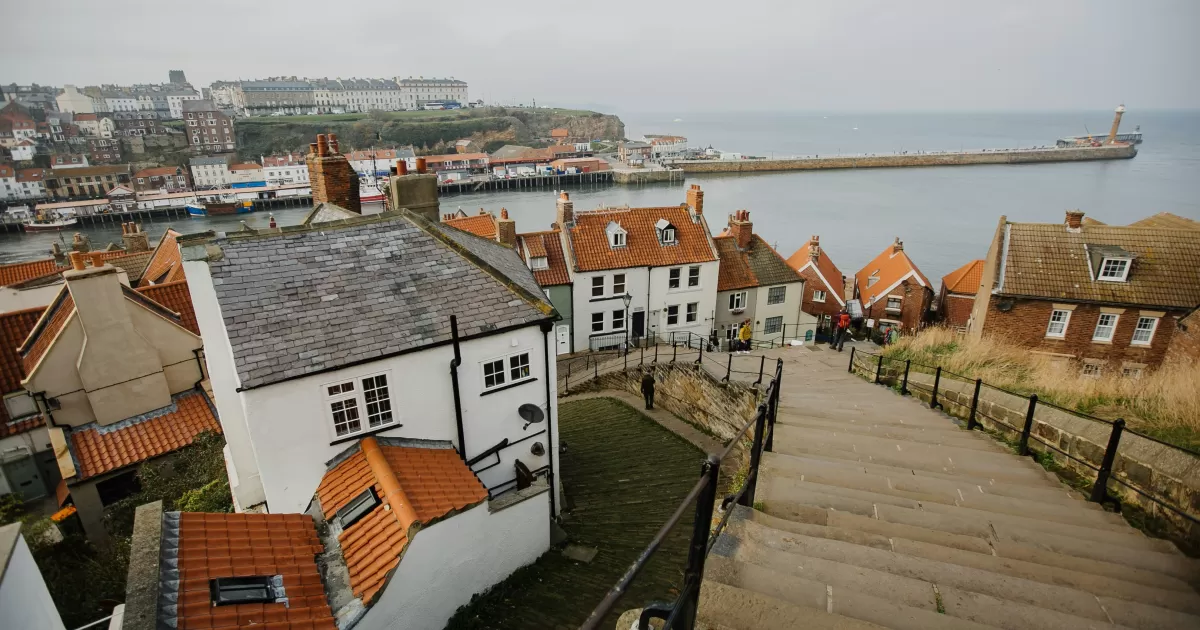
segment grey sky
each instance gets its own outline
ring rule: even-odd
[[[987,3],[958,0],[795,0],[778,2],[691,0],[608,0],[601,2],[366,2],[314,0],[204,0],[160,2],[65,0],[51,4],[2,0],[0,15],[6,34],[0,41],[0,83],[86,84],[166,81],[168,69],[184,69],[195,86],[217,80],[287,75],[344,77],[453,76],[470,82],[472,99],[569,105],[604,104],[626,110],[1032,110],[1094,108],[1120,102],[1141,108],[1200,108],[1200,37],[1200,0],[1020,0]]]

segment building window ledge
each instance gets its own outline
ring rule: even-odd
[[[621,299],[624,295],[611,295],[613,296],[596,297],[589,299],[589,302],[599,302],[617,299]]]
[[[401,428],[405,425],[398,423],[393,423],[372,429],[340,437],[330,442],[331,446],[360,439],[366,437],[395,429]]]
[[[1113,342],[1110,340],[1097,340],[1093,339],[1091,343],[1097,345],[1113,345]]]
[[[480,394],[481,397],[509,389],[532,382],[537,381],[537,376],[528,378],[498,386],[488,389]]]

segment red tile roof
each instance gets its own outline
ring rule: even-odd
[[[468,161],[481,160],[488,161],[489,155],[485,153],[463,153],[461,154],[448,154],[440,155],[420,156],[425,160],[428,165],[439,164],[447,162]]]
[[[199,434],[206,431],[221,433],[221,428],[207,396],[200,390],[191,390],[175,396],[170,406],[107,426],[91,424],[70,430],[71,452],[77,461],[78,479],[85,479],[125,467],[172,452],[192,443]]]
[[[196,335],[200,335],[191,297],[185,279],[156,285],[139,287],[137,291],[170,310],[180,315],[182,325]]]
[[[16,180],[19,182],[28,182],[43,181],[46,176],[46,170],[41,168],[27,168],[18,170],[16,174]]]
[[[263,167],[275,167],[298,166],[303,165],[306,163],[303,155],[297,154],[274,156],[265,156],[263,159]],[[351,154],[347,154],[347,159],[353,159],[348,156]]]
[[[855,275],[855,280],[864,306],[880,296],[887,290],[911,273],[926,287],[930,287],[930,282],[920,271],[903,250],[898,237],[895,244],[889,246],[879,255]],[[878,278],[873,282],[869,281],[872,276]],[[896,250],[896,244],[901,246],[900,251]]]
[[[0,178],[9,178],[14,177],[14,170],[10,166],[6,164],[0,163]]]
[[[241,170],[261,170],[262,166],[256,163],[239,163],[237,164],[233,164],[228,167],[228,170],[232,171]]]
[[[800,272],[804,267],[812,262],[811,255],[813,246],[818,247],[817,260],[815,266],[819,276],[824,278],[827,292],[835,297],[838,303],[844,305],[845,286],[843,280],[843,274],[834,264],[824,248],[820,245],[818,236],[814,236],[787,259],[788,265]]]
[[[497,236],[496,218],[489,212],[485,212],[481,211],[481,214],[466,216],[462,216],[448,215],[448,218],[443,218],[443,223],[490,240],[495,240]]]
[[[0,394],[11,393],[22,389],[20,382],[25,376],[22,362],[17,349],[29,335],[44,311],[44,307],[28,309],[0,314]],[[11,419],[6,406],[0,405],[0,438],[23,432],[44,424],[40,415],[15,424],[9,424]]]
[[[317,490],[320,505],[327,520],[357,495],[373,487],[381,500],[375,509],[340,534],[339,538],[354,595],[369,603],[383,586],[388,573],[399,564],[414,524],[427,525],[482,502],[488,497],[487,491],[453,448],[423,448],[393,445],[368,437],[359,442],[359,450],[327,472]]]
[[[68,267],[59,267],[53,258],[47,258],[0,266],[0,286],[8,286],[58,271],[66,270]]]
[[[184,279],[181,256],[176,240],[180,234],[169,227],[154,250],[154,254],[143,272],[139,286],[146,286],[152,283],[163,283]]]
[[[952,293],[968,295],[975,295],[981,282],[984,260],[974,260],[947,275],[942,278],[942,282],[948,293]]]
[[[19,350],[22,357],[23,368],[26,376],[30,375],[75,310],[73,299],[65,284],[59,291],[55,299],[42,315],[32,331],[22,344]]]
[[[183,168],[177,167],[165,166],[163,167],[147,168],[139,171],[134,174],[134,177],[144,178],[153,177],[171,176],[172,177],[177,175],[177,171],[181,176],[184,172]]]
[[[377,160],[384,161],[396,159],[396,149],[380,149],[376,150],[359,150],[348,152],[343,154],[348,161],[368,161]],[[301,158],[300,163],[304,163]]]
[[[181,629],[202,628],[325,629],[333,630],[336,626],[328,603],[315,557],[324,550],[314,526],[312,517],[305,514],[221,514],[180,512],[177,540],[168,540],[165,533],[163,543],[178,543],[177,566],[179,573],[175,627]],[[282,574],[284,591],[289,603],[242,604],[213,606],[209,589],[212,578]]]
[[[74,122],[95,121],[98,119],[96,114],[92,113],[76,113],[73,118]]]
[[[666,207],[605,209],[575,212],[575,224],[567,231],[576,271],[593,271],[634,267],[653,267],[712,261],[717,259],[706,223],[702,220],[693,222],[687,206],[682,205]],[[676,230],[676,244],[664,245],[659,242],[656,222],[665,218]],[[625,247],[611,248],[606,229],[611,222],[617,223],[627,234]]]
[[[547,257],[548,268],[541,270],[531,270],[536,281],[542,287],[561,285],[568,285],[572,283],[562,247],[559,230],[549,230],[518,235],[518,251],[528,264],[530,258],[539,257]]]

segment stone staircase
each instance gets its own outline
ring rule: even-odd
[[[700,603],[699,626],[716,629],[811,628],[892,628],[916,630],[950,628],[1061,629],[1098,628],[1171,629],[1200,628],[1200,561],[1188,558],[1167,541],[1149,538],[1065,485],[1028,458],[1019,457],[984,434],[966,432],[945,415],[845,372],[849,353],[792,348],[773,353],[786,361],[773,452],[764,455],[754,508],[736,507],[707,561]]]

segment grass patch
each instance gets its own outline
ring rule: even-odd
[[[1025,395],[1037,393],[1041,400],[1083,413],[1106,419],[1124,418],[1129,427],[1176,445],[1200,450],[1200,366],[1193,363],[1176,363],[1145,373],[1141,378],[1127,378],[1117,374],[1107,374],[1099,378],[1084,377],[1072,366],[1030,353],[1028,349],[991,338],[976,340],[939,327],[927,329],[914,336],[904,338],[882,350],[885,357],[933,366],[970,378],[981,378],[985,383]]]

